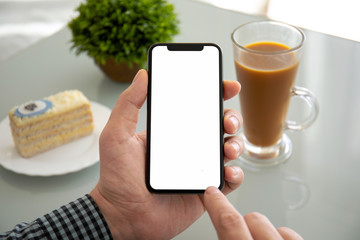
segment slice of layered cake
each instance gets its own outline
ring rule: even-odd
[[[40,100],[30,101],[12,109],[9,111],[10,126],[15,146],[21,156],[28,158],[79,138],[89,135],[93,130],[94,126],[92,113],[89,101],[79,90],[69,90],[53,95]]]

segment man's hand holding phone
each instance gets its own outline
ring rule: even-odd
[[[140,70],[134,79],[130,87],[121,94],[100,137],[100,178],[98,184],[90,194],[98,205],[106,220],[115,239],[170,239],[184,230],[202,215],[205,211],[203,195],[182,195],[178,194],[174,195],[153,194],[148,191],[145,184],[146,131],[135,133],[140,109],[144,103],[147,95],[148,77],[146,70]],[[222,191],[225,195],[240,186],[243,179],[243,171],[237,166],[225,166],[224,171],[225,184]],[[243,144],[239,138],[234,135],[225,139],[224,150],[224,157],[226,162],[237,158],[243,152]],[[242,121],[240,114],[234,110],[224,110],[224,133],[233,134],[240,129]],[[234,81],[223,81],[223,95],[225,101],[239,94],[240,88],[239,83]],[[165,171],[177,171],[177,169],[168,169]],[[198,119],[203,116],[193,116]],[[163,140],[171,141],[171,138]],[[200,136],[198,141],[202,140]]]

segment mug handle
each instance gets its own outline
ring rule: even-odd
[[[316,119],[318,115],[319,111],[319,105],[317,99],[313,93],[309,90],[305,88],[296,86],[294,86],[291,92],[291,97],[299,97],[304,100],[305,100],[308,105],[310,108],[310,113],[306,119],[301,122],[292,121],[290,120],[286,120],[284,127],[285,130],[288,130],[301,131],[311,126]]]

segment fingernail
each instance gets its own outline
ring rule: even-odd
[[[233,172],[233,174],[235,177],[239,175],[240,171],[240,168],[235,166],[231,166],[231,168]]]
[[[132,83],[134,83],[139,77],[139,75],[142,70],[141,68],[137,73],[133,79]]]
[[[229,118],[232,123],[236,129],[238,129],[240,124],[238,119],[234,116],[232,116]]]
[[[232,146],[235,150],[237,155],[239,156],[240,155],[241,147],[238,142],[234,142],[236,141],[232,142],[231,143]]]
[[[218,188],[214,187],[209,187],[206,189],[206,193],[211,195],[212,194],[216,194],[220,192],[220,190]]]

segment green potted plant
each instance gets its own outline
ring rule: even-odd
[[[75,9],[80,14],[70,21],[68,25],[72,32],[71,47],[78,54],[85,53],[94,59],[96,63],[104,72],[110,78],[117,81],[131,81],[133,77],[140,67],[143,67],[146,62],[148,49],[153,43],[171,41],[173,37],[178,33],[178,20],[173,5],[164,0],[87,0]]]

